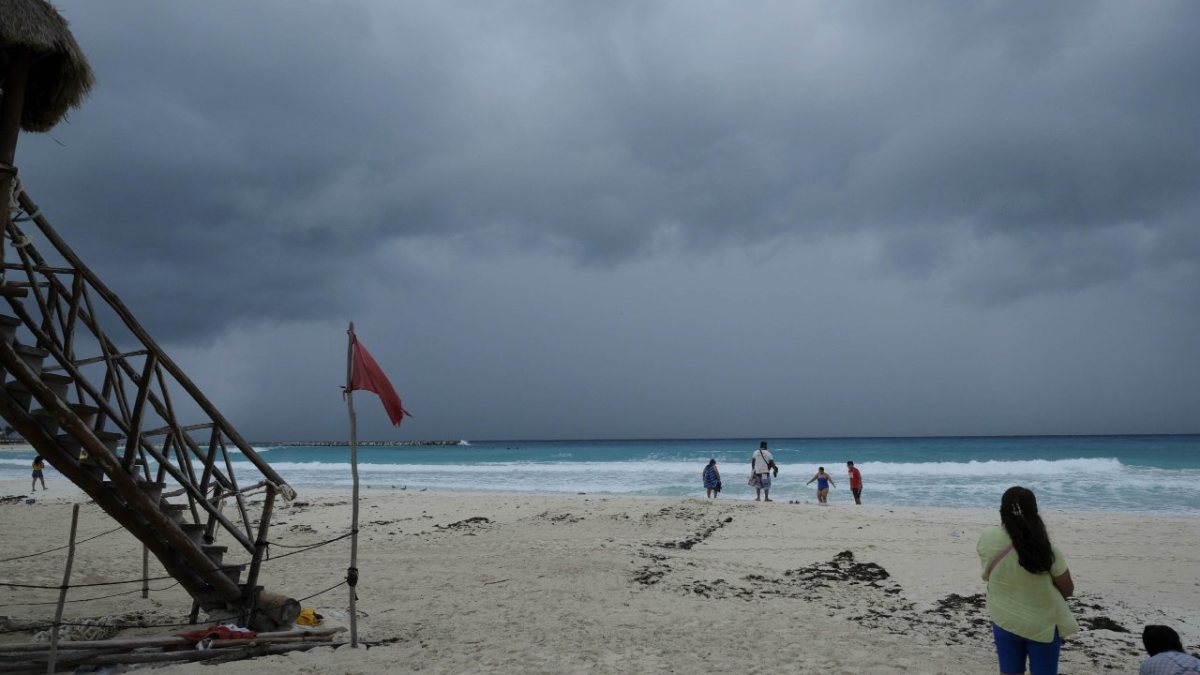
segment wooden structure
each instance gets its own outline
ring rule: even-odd
[[[10,311],[0,313],[0,415],[54,467],[145,544],[202,609],[238,611],[246,623],[261,630],[274,630],[296,618],[259,610],[258,576],[275,496],[294,497],[294,493],[158,345],[112,291],[75,254],[20,185],[13,160],[20,131],[46,131],[82,100],[92,82],[91,70],[61,17],[45,0],[0,0],[0,207],[0,295]],[[250,486],[264,488],[268,494],[260,517],[252,520],[242,494]],[[249,577],[242,583],[243,566],[224,562],[230,546],[249,559]],[[236,476],[230,454],[236,452],[255,469],[252,476]],[[291,608],[297,603],[275,601],[269,604]]]
[[[57,666],[61,668],[74,668],[78,666],[113,664],[152,663],[165,664],[173,662],[202,661],[213,663],[250,657],[336,645],[331,639],[345,628],[321,628],[317,629],[262,633],[250,638],[208,639],[203,650],[195,649],[195,641],[175,636],[134,638],[60,643]],[[37,675],[47,672],[46,664],[49,659],[49,652],[45,643],[0,644],[0,660],[6,673]]]

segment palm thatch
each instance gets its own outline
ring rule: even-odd
[[[48,131],[62,119],[70,108],[79,106],[94,82],[92,71],[81,49],[72,35],[64,18],[45,0],[0,0],[0,78],[8,69],[8,65],[21,50],[27,50],[32,56],[21,119],[21,129],[34,132]]]

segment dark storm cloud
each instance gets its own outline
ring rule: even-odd
[[[512,246],[561,254],[586,265],[612,266],[667,248],[708,250],[785,238],[863,236],[879,243],[882,272],[910,276],[946,275],[969,302],[996,303],[1127,279],[1142,270],[1174,266],[1184,287],[1196,289],[1200,170],[1199,44],[1191,33],[1200,18],[1196,3],[639,3],[62,3],[66,15],[98,73],[95,94],[52,139],[23,139],[18,158],[27,185],[61,230],[162,337],[204,338],[240,321],[311,318],[355,309],[357,280],[389,268],[377,252],[388,242],[444,238],[483,250]]]

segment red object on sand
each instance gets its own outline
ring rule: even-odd
[[[257,634],[255,631],[247,629],[235,629],[221,625],[180,633],[178,635],[183,638],[194,641],[198,641],[210,638],[221,639],[246,639],[255,637]]]
[[[383,371],[355,336],[354,340],[351,390],[360,390],[371,391],[379,396],[392,424],[399,427],[404,416],[412,416],[402,406],[401,400]]]

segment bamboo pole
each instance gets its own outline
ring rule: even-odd
[[[259,602],[259,590],[257,586],[260,568],[268,542],[267,537],[275,496],[275,487],[268,482],[266,497],[259,521],[259,529],[255,545],[255,552],[252,558],[245,587],[246,600],[242,610],[242,625],[249,626],[254,619],[254,615]]]
[[[73,504],[67,559],[55,614],[54,622],[51,628],[51,645],[46,671],[48,675],[53,675],[58,651],[58,643],[59,627],[62,617],[74,559],[77,527],[79,512],[79,503]]]
[[[353,355],[355,342],[354,323],[350,322],[348,332],[347,377],[345,390],[350,424],[350,454],[352,477],[352,508],[351,553],[350,565],[347,571],[347,578],[349,590],[351,648],[357,648],[356,586],[358,577],[357,562],[357,545],[359,506],[359,481],[357,465],[357,440],[356,415],[353,404]]]
[[[142,582],[141,597],[146,600],[149,596],[149,548],[143,543],[142,568]]]
[[[105,650],[177,646],[190,646],[196,641],[176,636],[163,636],[161,637],[139,637],[89,641],[61,641],[58,646],[63,650],[86,650],[90,649]],[[326,640],[347,629],[340,626],[328,626],[312,629],[279,631],[258,633],[254,638],[215,639],[212,646],[223,646],[229,643],[251,640],[262,643],[303,639],[315,641]],[[21,643],[0,644],[0,654],[32,652],[41,652],[46,650],[45,643]]]

